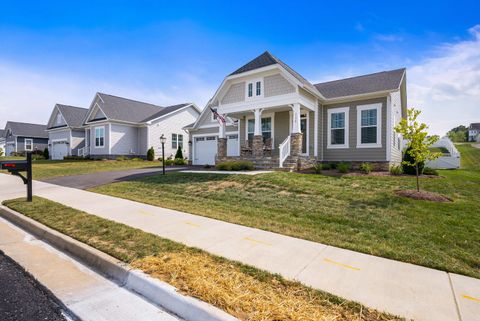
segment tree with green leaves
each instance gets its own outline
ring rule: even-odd
[[[414,167],[416,171],[416,178],[417,192],[420,192],[419,181],[419,177],[420,173],[419,168],[419,164],[424,163],[427,161],[435,159],[441,156],[441,153],[431,151],[430,147],[438,140],[438,136],[428,136],[428,126],[424,123],[420,123],[417,119],[421,111],[412,108],[407,110],[407,118],[401,120],[399,124],[395,127],[395,131],[403,136],[404,139],[408,141],[406,153],[409,153],[410,159],[403,159],[402,164],[408,165]]]
[[[154,149],[152,146],[149,150],[148,148],[147,155],[147,160],[149,161],[153,161],[155,157],[155,154]]]
[[[182,149],[180,145],[179,145],[176,152],[175,159],[182,159],[184,158],[183,155]]]

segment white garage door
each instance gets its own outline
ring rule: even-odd
[[[193,149],[194,155],[193,164],[196,165],[206,165],[204,164],[215,165],[215,156],[217,152],[217,143],[216,136],[203,136],[201,137],[195,137],[194,142],[194,151]]]
[[[227,135],[227,156],[239,156],[239,143],[238,134],[235,134],[231,135]]]
[[[57,142],[52,144],[52,152],[51,159],[56,160],[63,160],[64,156],[68,156],[68,145],[64,142]]]

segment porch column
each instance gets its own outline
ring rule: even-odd
[[[217,156],[222,162],[221,158],[225,158],[227,155],[227,147],[226,128],[226,124],[221,121],[219,121],[219,135],[217,145]],[[225,115],[222,116],[225,117]]]
[[[263,157],[263,140],[261,126],[261,117],[262,109],[255,109],[254,112],[255,117],[254,124],[254,135],[252,145],[252,153],[254,157]]]
[[[292,105],[292,121],[291,144],[291,150],[290,152],[292,156],[298,156],[301,154],[302,150],[302,135],[303,137],[301,130],[301,115],[300,104],[296,103]]]

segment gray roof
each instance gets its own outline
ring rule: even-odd
[[[312,91],[318,93],[316,88],[307,80],[302,76],[285,63],[267,51],[264,52],[264,53],[252,60],[235,71],[228,76],[239,74],[264,67],[275,64],[278,64],[288,71],[292,75],[298,80],[306,87]]]
[[[315,84],[315,86],[322,95],[328,99],[377,92],[382,91],[395,90],[399,88],[406,69],[403,68],[394,70],[381,72],[349,78],[326,82]]]
[[[13,135],[27,137],[44,138],[48,138],[48,133],[46,132],[47,126],[38,124],[27,123],[17,122],[8,121],[5,128],[10,128]]]
[[[480,123],[471,123],[469,127],[469,129],[471,129],[480,130]]]
[[[83,121],[88,111],[88,109],[84,108],[66,105],[60,104],[56,104],[56,106],[59,110],[63,116],[65,121],[67,124],[67,126],[74,127],[81,127],[83,123]]]
[[[164,107],[152,104],[102,93],[98,93],[102,101],[99,102],[100,107],[108,119],[112,120],[127,121],[127,122],[140,123],[146,122],[186,106],[191,104],[190,103],[186,103]]]

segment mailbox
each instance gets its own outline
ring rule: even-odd
[[[6,161],[0,162],[1,168],[3,170],[7,170],[13,175],[20,177],[24,183],[27,187],[27,201],[31,202],[33,194],[32,191],[32,155],[30,151],[27,154],[26,160],[16,160]],[[26,177],[21,174],[20,172],[26,172]]]
[[[28,164],[27,161],[19,160],[15,160],[17,161],[5,161],[1,162],[1,169],[4,170],[8,170],[9,172],[16,171],[27,171]]]

